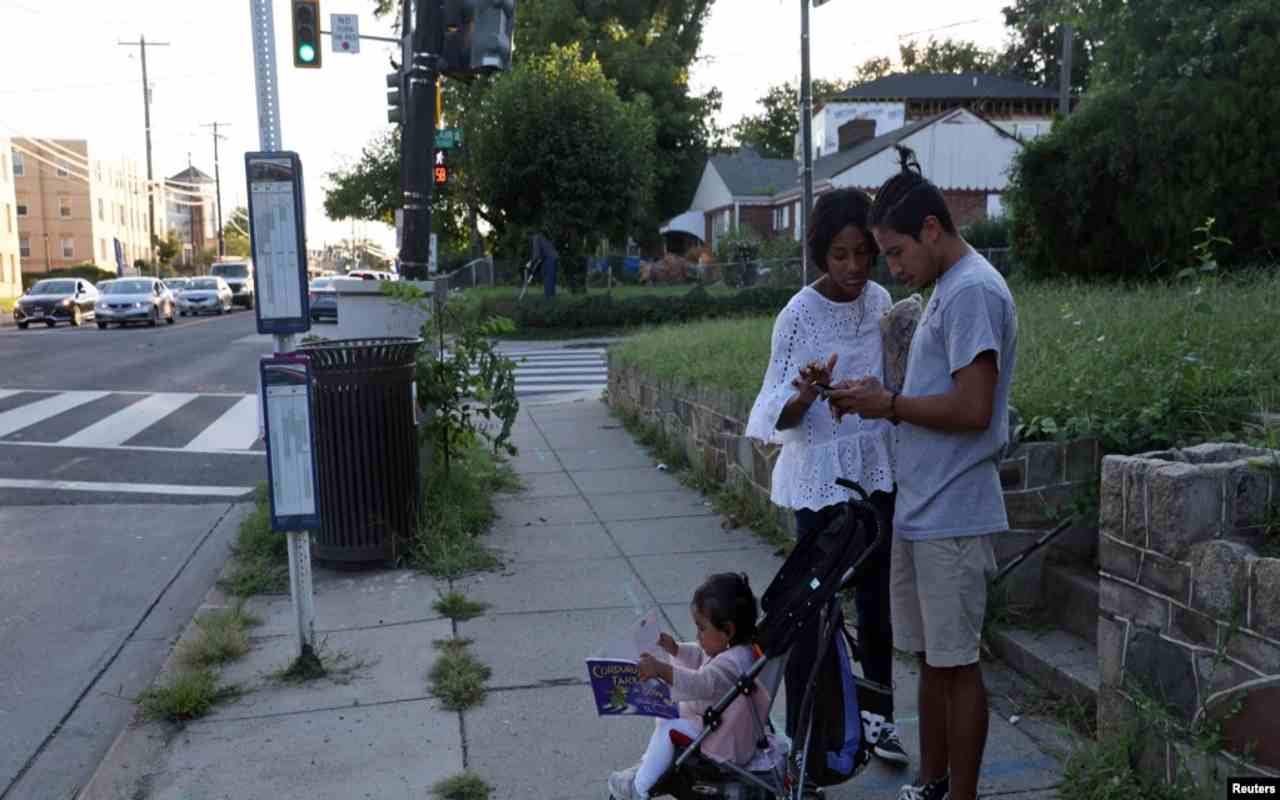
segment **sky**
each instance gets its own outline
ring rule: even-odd
[[[224,215],[245,201],[243,153],[259,149],[249,0],[0,0],[0,26],[6,45],[0,49],[0,135],[88,139],[93,157],[145,159],[140,47],[118,45],[122,41],[168,42],[168,46],[147,46],[148,77],[152,86],[153,166],[157,180],[193,165],[214,175],[211,122],[228,123],[219,146]],[[299,70],[291,65],[288,0],[274,0],[283,146],[300,154],[306,178],[308,245],[315,248],[357,235],[394,249],[394,230],[381,224],[326,220],[323,210],[325,175],[358,159],[362,146],[385,128],[385,79],[394,45],[365,40],[358,55],[333,53],[326,38],[321,70]],[[900,37],[925,31],[996,46],[1004,39],[1000,9],[1008,0],[904,0],[875,4],[850,0],[832,0],[811,11],[811,65],[814,78],[843,77],[872,55],[896,55]],[[721,120],[725,125],[757,110],[756,101],[771,84],[799,78],[800,5],[794,0],[717,0],[705,30],[701,57],[690,75],[695,92],[719,86],[725,99]],[[331,13],[357,13],[361,34],[392,36],[390,20],[372,17],[373,0],[321,0],[325,30]]]

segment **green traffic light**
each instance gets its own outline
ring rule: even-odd
[[[316,54],[315,49],[312,45],[307,44],[299,45],[298,54],[299,58],[302,62],[309,63],[314,62]]]

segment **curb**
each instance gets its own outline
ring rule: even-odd
[[[116,737],[89,779],[75,796],[76,800],[120,800],[149,796],[146,785],[155,766],[181,727],[170,722],[142,720],[141,709],[135,709],[132,719]],[[195,622],[206,610],[229,607],[231,600],[217,585],[234,567],[230,557],[202,602],[175,641],[160,670],[152,681],[150,687],[173,673],[175,666],[175,655],[182,644],[195,636]],[[237,506],[251,505],[247,503],[232,503]],[[244,514],[236,524],[243,521]]]

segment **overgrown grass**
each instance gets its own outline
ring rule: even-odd
[[[257,486],[254,511],[242,522],[232,547],[232,569],[230,574],[218,582],[221,589],[236,597],[244,598],[257,594],[280,592],[288,589],[287,539],[284,534],[271,530],[269,505],[266,483]]]
[[[439,460],[425,471],[423,487],[424,504],[417,537],[410,549],[410,565],[435,577],[454,578],[468,573],[492,569],[500,563],[497,555],[485,547],[481,539],[496,515],[493,503],[493,493],[516,491],[520,486],[519,479],[507,463],[496,459],[480,442],[454,454],[449,472],[445,474]]]
[[[269,673],[268,678],[287,684],[299,685],[325,679],[337,684],[346,685],[351,683],[359,671],[371,665],[369,661],[344,650],[330,651],[326,640],[322,640],[313,648],[309,648],[287,665]]]
[[[484,701],[486,693],[485,685],[491,674],[491,669],[477,660],[469,650],[471,639],[447,639],[434,642],[435,647],[440,651],[428,675],[431,693],[440,700],[443,708],[454,711],[462,711],[478,705]]]
[[[248,629],[261,624],[261,619],[244,611],[240,604],[232,608],[212,610],[196,618],[197,631],[193,637],[183,642],[177,653],[178,660],[187,667],[200,668],[220,665],[243,657],[249,650]]]
[[[136,700],[146,718],[182,722],[190,721],[207,715],[216,704],[233,698],[239,694],[239,689],[233,685],[222,685],[216,673],[207,668],[177,673],[165,683],[154,686],[144,691]]]
[[[469,620],[482,615],[491,605],[487,603],[472,600],[457,592],[448,592],[435,602],[433,607],[438,613],[451,619],[456,622]]]
[[[1134,730],[1125,732],[1108,734],[1079,748],[1069,757],[1064,770],[1063,781],[1058,790],[1060,798],[1074,800],[1131,800],[1136,797],[1145,800],[1207,800],[1211,795],[1209,790],[1198,787],[1183,770],[1172,784],[1151,777],[1138,768],[1138,754],[1141,746],[1140,735]]]
[[[1212,286],[1170,282],[1131,287],[1063,281],[1014,281],[1011,287],[1019,309],[1019,346],[1012,401],[1028,424],[1026,433],[1033,438],[1088,434],[1101,438],[1109,452],[1133,452],[1160,446],[1242,435],[1249,415],[1280,395],[1280,336],[1275,336],[1274,313],[1280,302],[1280,272],[1273,270],[1236,275]],[[613,348],[617,359],[654,375],[754,398],[769,360],[772,317],[756,317],[667,326],[642,333]]]
[[[780,522],[777,510],[763,497],[753,490],[736,481],[722,482],[712,479],[699,466],[690,462],[683,447],[668,437],[662,430],[631,413],[615,409],[611,412],[621,421],[628,432],[667,466],[683,484],[700,491],[710,499],[714,508],[736,526],[746,526],[763,541],[777,548],[780,555],[789,552],[794,542],[789,532]]]
[[[464,772],[439,781],[431,789],[432,795],[440,800],[489,800],[492,790],[488,784],[476,774],[469,772]]]

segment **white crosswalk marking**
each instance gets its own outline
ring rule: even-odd
[[[122,444],[194,399],[199,395],[182,393],[164,393],[151,395],[72,435],[61,440],[58,444],[66,446],[89,447],[110,447]]]
[[[258,400],[256,395],[249,395],[239,401],[183,448],[190,451],[241,450],[250,448],[258,438]]]
[[[549,396],[559,394],[576,394],[602,390],[607,384],[608,375],[605,348],[537,347],[499,347],[502,353],[515,361],[516,394],[520,397],[545,399]]]
[[[19,390],[6,390],[0,389],[0,399],[14,395],[19,393]]]
[[[96,400],[110,393],[103,391],[73,391],[61,393],[0,413],[0,437],[31,426],[76,407]]]

